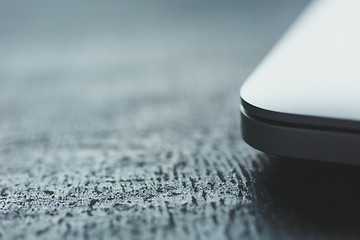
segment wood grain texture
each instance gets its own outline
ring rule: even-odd
[[[360,233],[359,222],[360,200],[357,190],[360,177],[358,168],[306,161],[271,157],[250,148],[241,139],[239,127],[238,90],[241,83],[303,7],[306,1],[245,1],[222,3],[214,1],[186,2],[155,1],[151,3],[137,2],[74,3],[69,1],[57,5],[42,2],[37,4],[4,2],[1,10],[1,33],[0,89],[0,239],[264,239],[357,239]]]

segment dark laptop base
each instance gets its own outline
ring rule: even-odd
[[[264,152],[288,157],[301,158],[349,164],[360,164],[360,158],[358,154],[360,149],[360,133],[355,132],[329,128],[323,129],[306,125],[290,124],[259,118],[251,114],[241,107],[241,117],[242,121],[241,125],[243,138],[248,144],[257,149]]]

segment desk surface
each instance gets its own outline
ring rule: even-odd
[[[0,52],[0,239],[57,239],[128,239],[320,239],[359,238],[360,197],[356,193],[360,179],[360,168],[271,157],[249,148],[241,139],[239,127],[238,90],[242,82],[275,42],[303,7],[306,1],[273,1],[231,1],[226,3],[213,1],[189,1],[115,2],[107,1],[100,6],[91,1],[86,4],[70,1],[55,5],[38,2],[3,2],[0,11]]]

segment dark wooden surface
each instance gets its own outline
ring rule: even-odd
[[[25,2],[1,1],[0,19],[0,239],[216,239],[358,239],[360,235],[360,198],[357,193],[360,180],[360,168],[354,167],[271,157],[250,148],[242,141],[239,128],[238,90],[242,82],[275,42],[303,7],[306,1],[164,1],[94,2]]]

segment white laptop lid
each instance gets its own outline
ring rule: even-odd
[[[254,113],[260,117],[274,120],[333,127],[360,129],[360,100],[360,0],[319,0],[311,3],[296,22],[244,84],[240,93],[242,100],[246,102],[248,106],[254,107]]]

